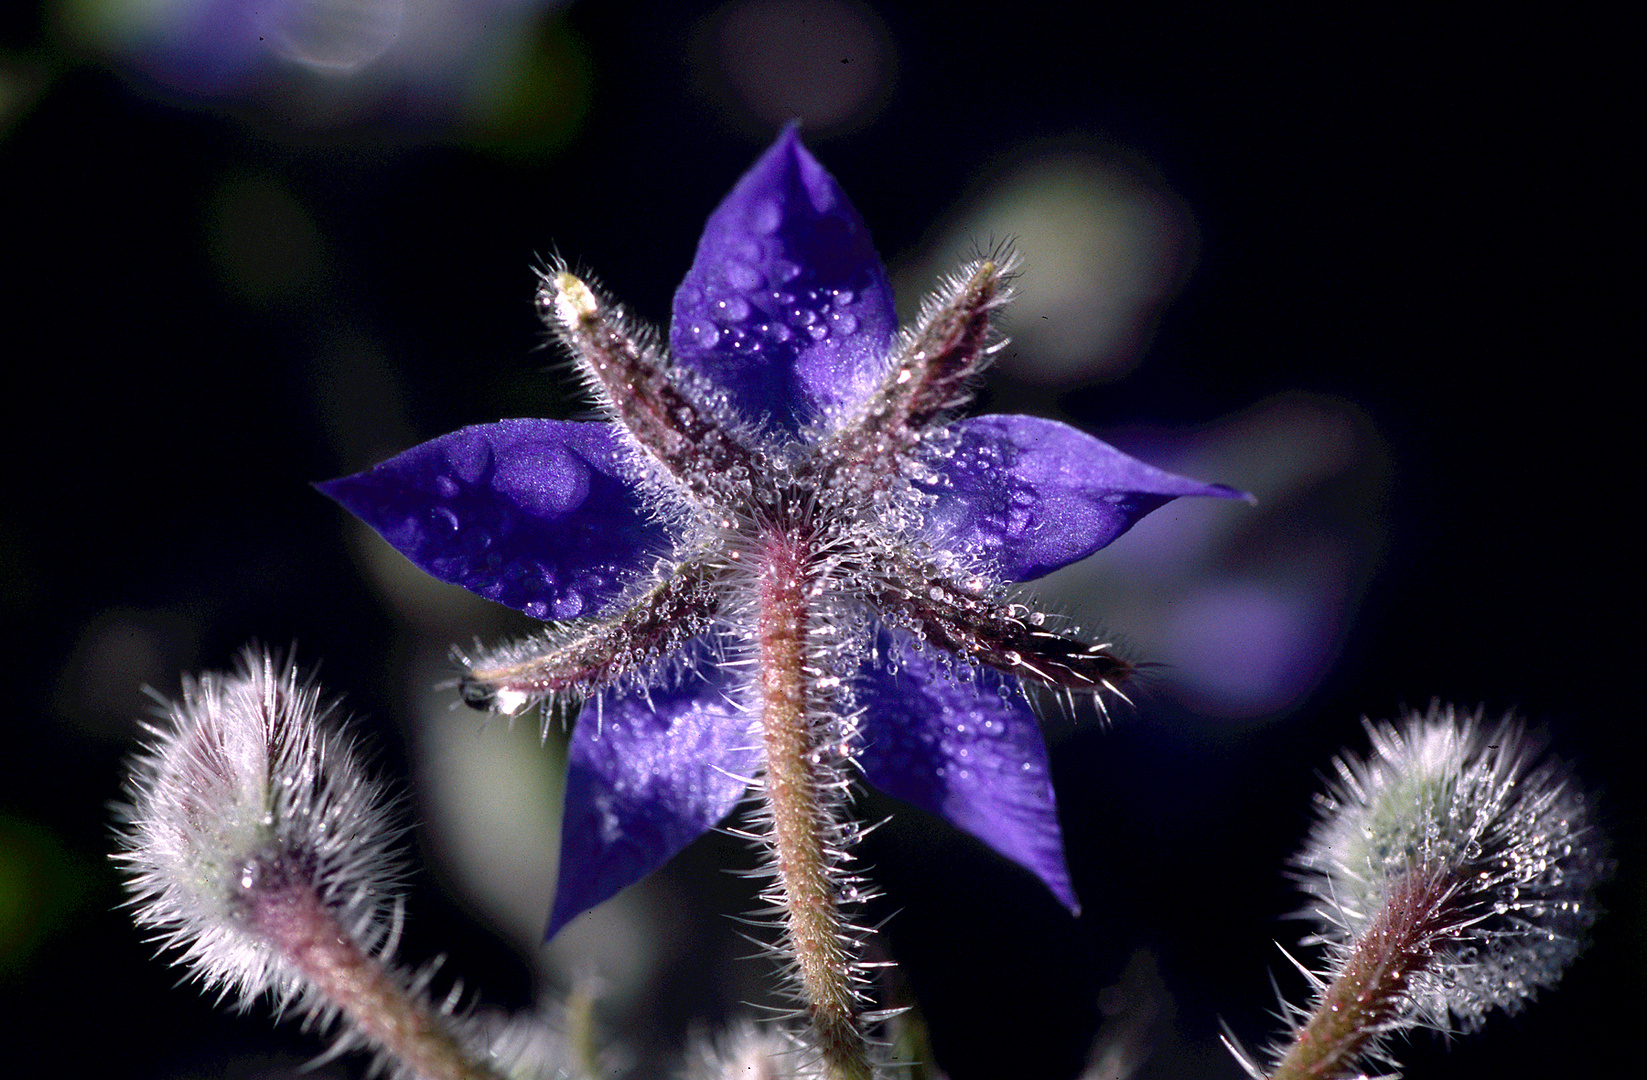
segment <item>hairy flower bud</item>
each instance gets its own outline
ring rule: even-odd
[[[333,707],[321,705],[319,689],[300,680],[296,669],[249,650],[233,674],[208,673],[184,683],[181,701],[166,703],[162,722],[148,726],[152,740],[133,762],[125,805],[119,808],[121,851],[138,923],[152,930],[207,987],[246,1005],[267,990],[282,1006],[303,995],[305,983],[270,939],[299,896],[310,897],[368,953],[382,949],[393,921],[397,870],[389,848],[396,835],[383,791],[366,777],[348,740],[323,724]]]
[[[1307,943],[1326,945],[1326,972],[1312,977],[1317,993],[1309,1011],[1295,1010],[1291,1045],[1278,1054],[1272,1078],[1358,1076],[1362,1060],[1381,1057],[1389,1034],[1419,1026],[1474,1031],[1494,1008],[1515,1012],[1540,989],[1553,986],[1580,948],[1597,911],[1591,893],[1610,866],[1585,800],[1560,763],[1538,761],[1540,749],[1514,717],[1488,727],[1477,714],[1461,716],[1449,707],[1435,706],[1401,725],[1367,724],[1373,752],[1365,759],[1343,756],[1336,763],[1337,779],[1318,800],[1319,819],[1296,863],[1310,901],[1305,911],[1321,928]]]
[[[236,672],[185,680],[181,701],[167,704],[162,723],[150,726],[151,742],[133,763],[118,831],[136,918],[209,989],[245,1008],[266,992],[280,1012],[292,1007],[322,1024],[341,1021],[333,1053],[358,1046],[376,1050],[380,1072],[422,1080],[500,1080],[495,1062],[515,1062],[520,1076],[562,1076],[559,1066],[539,1060],[520,1037],[450,1015],[451,999],[441,1008],[430,1003],[426,989],[434,967],[410,976],[390,963],[399,917],[389,804],[381,788],[368,779],[347,739],[326,723],[333,709],[291,666],[249,649]]]

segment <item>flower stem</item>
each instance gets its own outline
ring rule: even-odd
[[[801,993],[830,1080],[868,1080],[871,1072],[858,1011],[860,998],[853,975],[854,943],[844,929],[837,898],[841,794],[840,767],[828,743],[834,715],[812,681],[808,652],[807,555],[805,543],[775,531],[767,537],[760,574],[759,647],[759,690],[765,757],[763,790],[770,819],[770,841],[776,862],[776,896],[784,912],[786,944],[793,955]]]
[[[339,1009],[348,1025],[369,1042],[383,1049],[410,1073],[424,1080],[502,1080],[502,1074],[473,1059],[454,1035],[441,1014],[409,991],[400,978],[379,959],[362,950],[313,890],[298,882],[264,881],[248,911],[249,921],[314,990]]]
[[[1445,915],[1452,892],[1444,875],[1421,865],[1393,883],[1384,906],[1353,945],[1336,978],[1326,987],[1307,1023],[1293,1033],[1293,1041],[1269,1080],[1337,1080],[1364,1075],[1358,1063],[1410,1004],[1406,993],[1410,980],[1430,963],[1446,922]]]

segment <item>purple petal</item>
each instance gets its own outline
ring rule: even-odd
[[[888,646],[902,668],[899,674],[878,665],[867,669],[860,685],[865,745],[859,760],[869,781],[882,791],[939,815],[1038,876],[1068,909],[1080,911],[1068,874],[1045,749],[1036,718],[1020,695],[1000,693],[1006,678],[986,669],[972,678],[956,678],[901,642]]]
[[[995,566],[1005,580],[1027,581],[1084,558],[1117,538],[1148,513],[1179,496],[1247,497],[1230,487],[1205,484],[1147,465],[1095,438],[1056,421],[1021,415],[990,415],[961,421],[951,427],[958,440],[951,455],[941,463],[942,481],[928,487],[938,500],[927,512],[927,537],[940,549],[968,552]]]
[[[388,542],[429,574],[541,619],[562,619],[588,614],[622,590],[645,553],[664,544],[660,528],[649,519],[619,468],[620,450],[609,424],[520,419],[470,427],[417,446],[365,472],[316,485],[371,526]]]
[[[747,787],[746,777],[758,766],[750,720],[714,686],[694,680],[684,687],[606,699],[600,710],[587,705],[574,730],[570,748],[557,889],[546,934],[550,938],[574,918],[647,875],[731,812]]]
[[[709,218],[693,264],[675,295],[670,340],[675,357],[730,393],[734,408],[747,418],[790,430],[809,420],[833,414],[868,395],[881,373],[896,327],[891,290],[865,226],[836,183],[802,145],[790,127],[753,166]]]

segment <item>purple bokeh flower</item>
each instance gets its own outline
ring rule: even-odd
[[[1042,684],[1061,694],[1109,689],[1129,668],[1106,647],[1057,630],[1004,590],[1092,554],[1154,509],[1181,495],[1239,496],[1156,469],[1062,423],[1026,416],[953,417],[993,352],[988,315],[1007,300],[1012,257],[996,251],[949,280],[910,330],[898,333],[889,283],[860,217],[792,130],[783,133],[710,217],[691,269],[676,293],[667,353],[573,275],[546,272],[538,304],[600,398],[608,422],[519,419],[466,428],[322,488],[430,574],[552,623],[543,637],[470,660],[463,694],[473,704],[515,712],[533,703],[593,699],[572,735],[559,883],[548,932],[642,877],[729,814],[763,768],[759,676],[767,662],[770,567],[793,562],[808,710],[835,718],[841,756],[879,789],[942,816],[1037,875],[1063,904],[1075,910],[1043,742],[1020,683]]]
[[[471,121],[518,79],[545,11],[564,6],[561,0],[114,0],[70,5],[64,29],[113,61],[189,97],[215,101],[246,99],[283,103],[278,115],[306,124],[334,125],[379,115],[433,123]]]

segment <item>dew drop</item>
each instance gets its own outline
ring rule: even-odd
[[[696,325],[691,328],[691,332],[694,338],[699,345],[706,348],[711,348],[717,345],[721,339],[721,331],[713,325]]]
[[[747,223],[751,232],[764,235],[774,233],[782,222],[781,208],[773,201],[763,201],[753,207],[748,216]]]
[[[847,334],[855,333],[858,329],[859,325],[859,321],[856,316],[850,313],[842,313],[835,320],[836,325],[841,332]]]
[[[717,314],[732,322],[742,322],[748,318],[751,312],[750,304],[741,297],[731,296],[716,301],[714,308]]]

